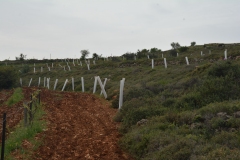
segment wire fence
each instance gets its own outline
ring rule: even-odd
[[[5,143],[6,137],[6,129],[7,119],[12,117],[17,114],[16,113],[24,111],[24,127],[31,126],[33,122],[34,116],[41,102],[40,95],[40,90],[37,90],[30,96],[31,100],[23,103],[23,107],[19,107],[16,111],[10,114],[3,113],[2,122],[2,124],[0,124],[0,127],[2,127],[2,137],[1,158],[0,160],[4,160]]]

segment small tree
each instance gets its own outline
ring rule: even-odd
[[[81,55],[81,59],[86,59],[86,56],[87,58],[90,53],[88,50],[82,50],[79,52],[83,55]]]
[[[92,58],[96,60],[102,56],[97,54],[98,53],[93,53]]]
[[[19,57],[16,57],[16,60],[24,61],[26,57],[26,55],[24,55],[21,53]]]
[[[195,46],[196,44],[196,42],[191,42],[191,46]]]
[[[152,58],[156,58],[161,51],[160,49],[156,48],[151,48],[150,50],[150,54]]]
[[[177,42],[172,42],[171,45],[174,50],[175,50],[181,47],[179,43]]]

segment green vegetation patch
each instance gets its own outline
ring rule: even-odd
[[[42,116],[46,113],[43,111],[43,107],[39,105],[34,116],[34,118],[32,124],[26,127],[24,127],[24,123],[22,120],[16,127],[16,128],[11,131],[10,130],[10,134],[7,138],[5,144],[5,155],[6,159],[14,159],[12,155],[10,154],[14,151],[18,151],[24,158],[24,159],[28,159],[31,155],[31,153],[39,147],[41,143],[41,139],[36,139],[35,136],[39,133],[43,131],[46,127],[46,123],[42,118]],[[31,146],[30,148],[25,148],[22,144],[25,139]]]
[[[15,84],[16,86],[16,80],[17,82],[18,75],[15,68],[10,66],[9,67],[7,66],[0,66],[0,90],[3,89],[8,89],[12,87],[14,87]]]
[[[19,102],[23,99],[23,95],[22,90],[21,88],[16,88],[14,91],[13,95],[7,100],[6,104],[9,106],[11,106]]]

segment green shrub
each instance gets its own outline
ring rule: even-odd
[[[5,67],[0,67],[0,89],[8,89],[15,86],[18,78],[18,74],[13,67],[3,66]]]
[[[234,133],[230,132],[222,131],[221,132],[217,134],[213,137],[212,136],[212,141],[216,144],[225,145],[223,146],[228,146],[230,148],[240,148],[240,143],[239,139],[240,137]]]
[[[184,46],[182,47],[181,47],[178,49],[180,53],[181,52],[186,52],[188,49],[188,47]]]
[[[177,51],[175,50],[170,50],[169,53],[170,56],[177,57]]]
[[[140,97],[144,98],[151,97],[155,95],[150,91],[146,89],[138,88],[132,88],[125,94],[123,99],[126,101],[130,100],[134,98],[142,98]]]
[[[212,118],[210,122],[211,124],[212,129],[219,129],[228,128],[230,126],[228,122],[221,117],[216,117]]]
[[[225,77],[227,76],[236,78],[240,78],[240,65],[236,64],[232,64],[232,62],[228,61],[227,62],[217,63],[212,66],[209,70],[208,74],[209,76],[218,77]]]
[[[169,98],[165,100],[162,104],[164,107],[171,107],[175,106],[176,100],[176,98]]]
[[[30,69],[29,65],[24,65],[22,69],[21,70],[22,73],[27,73],[31,70]]]
[[[13,95],[8,99],[6,103],[8,106],[12,106],[12,105],[17,103],[23,99],[23,95],[22,90],[21,88],[17,88],[16,90],[15,88]]]
[[[185,110],[188,109],[196,109],[202,107],[203,103],[202,99],[202,95],[198,92],[191,92],[181,97],[175,105],[176,107],[177,108]]]

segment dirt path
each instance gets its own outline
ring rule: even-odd
[[[109,107],[109,104],[105,101],[89,94],[84,93],[66,92],[55,92],[47,90],[42,90],[42,101],[46,106],[48,125],[48,129],[42,133],[44,140],[43,145],[35,152],[33,159],[42,160],[78,160],[82,159],[99,160],[118,160],[131,159],[124,153],[120,149],[117,144],[120,136],[117,129],[117,123],[113,122],[112,118],[116,112],[116,110]]]

